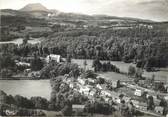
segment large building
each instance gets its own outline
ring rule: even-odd
[[[60,61],[61,63],[61,56],[59,55],[51,54],[46,57],[46,62],[49,63],[51,61],[55,61],[59,63]]]

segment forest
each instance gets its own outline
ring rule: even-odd
[[[118,29],[116,30],[112,28],[103,29],[98,27],[91,27],[87,29],[72,30],[60,32],[56,32],[51,35],[43,42],[42,41],[43,48],[47,48],[48,52],[50,53],[59,54],[63,56],[64,57],[68,54],[70,54],[72,58],[87,59],[94,59],[98,53],[98,55],[99,59],[104,60],[122,61],[127,62],[144,63],[138,67],[146,67],[144,68],[153,67],[166,67],[168,64],[168,59],[167,61],[168,53],[168,42],[167,38],[168,34],[166,30],[162,30],[157,27],[152,28],[154,29],[150,29],[147,27],[142,27],[138,26],[140,27],[136,27],[125,29]]]

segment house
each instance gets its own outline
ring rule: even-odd
[[[9,116],[16,116],[18,112],[15,110],[11,109],[7,109],[5,112],[6,115]]]
[[[90,90],[89,94],[90,96],[94,96],[96,94],[97,90],[95,89],[91,89],[93,90]]]
[[[111,92],[107,90],[103,90],[102,89],[101,94],[107,96],[112,97]]]
[[[154,111],[160,114],[163,114],[164,108],[160,106],[156,106],[154,110],[156,110]]]
[[[135,100],[131,100],[132,104],[137,108],[139,108],[139,101]]]
[[[159,106],[161,101],[160,99],[154,98],[153,97],[154,104],[155,106]]]
[[[111,99],[112,98],[106,97],[104,97],[105,102],[108,103]]]
[[[31,69],[25,69],[24,72],[27,73],[31,72]]]
[[[139,80],[138,83],[138,85],[142,86],[146,85],[145,81],[147,80]]]
[[[164,96],[164,99],[168,101],[168,96]]]
[[[101,90],[104,88],[99,84],[97,84],[96,87]]]
[[[141,102],[139,102],[139,109],[145,111],[147,111],[147,103]]]
[[[121,103],[121,99],[117,98],[113,98],[114,101],[119,104]]]
[[[166,117],[168,117],[168,114],[166,114]]]
[[[71,82],[69,85],[69,87],[73,89],[74,87],[74,83]]]
[[[142,96],[144,92],[142,90],[136,89],[134,93],[134,95],[138,96]]]
[[[38,71],[34,71],[29,73],[28,72],[27,76],[33,78],[40,78],[40,72]]]
[[[75,112],[84,112],[85,106],[86,105],[73,104],[72,107],[72,111]]]
[[[60,61],[61,63],[61,56],[59,55],[51,54],[46,57],[46,62],[49,63],[51,61],[55,61],[59,63]]]
[[[23,66],[30,67],[30,63],[22,62],[17,62],[16,65],[19,66]]]
[[[118,88],[120,85],[120,81],[118,80],[116,81],[112,81],[111,84],[113,88]]]
[[[126,96],[124,96],[123,99],[125,102],[129,102],[131,98]]]
[[[86,80],[81,78],[78,78],[77,80],[81,85],[85,85],[86,84]]]
[[[90,88],[85,86],[81,86],[79,90],[80,93],[85,95],[89,95],[90,89]]]
[[[95,80],[90,78],[87,79],[88,84],[95,84]]]

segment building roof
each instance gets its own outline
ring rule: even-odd
[[[83,105],[73,104],[72,107],[73,109],[77,109],[75,108],[80,109],[84,109],[85,107],[85,105]]]
[[[157,111],[163,112],[164,108],[160,106],[156,106],[155,109]]]

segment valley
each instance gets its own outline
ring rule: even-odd
[[[57,116],[103,116],[107,116],[126,117],[131,117],[136,116],[140,117],[151,116],[164,116],[168,115],[168,96],[167,98],[168,89],[168,22],[159,22],[143,19],[127,17],[121,17],[102,15],[90,15],[75,13],[67,13],[53,9],[49,9],[39,3],[32,3],[18,10],[6,9],[1,9],[0,14],[1,19],[0,30],[1,30],[0,41],[0,115],[10,115],[38,116],[59,114]]]

